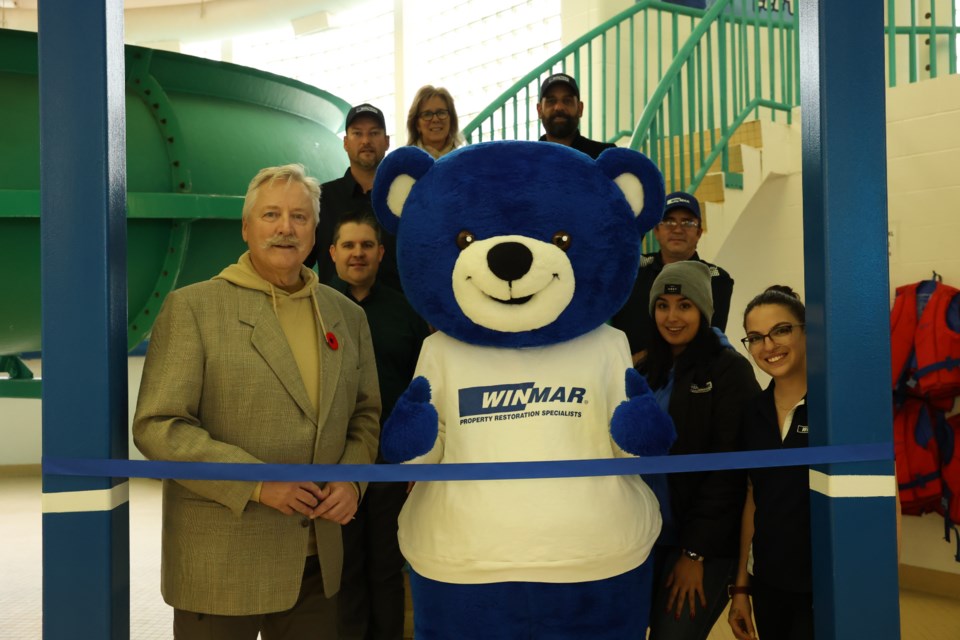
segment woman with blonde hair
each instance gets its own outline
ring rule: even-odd
[[[453,98],[445,88],[426,85],[419,89],[413,101],[407,116],[408,146],[416,146],[428,152],[434,159],[438,159],[460,145],[459,123]]]

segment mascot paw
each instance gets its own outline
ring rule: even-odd
[[[653,456],[666,455],[676,438],[676,432],[671,418],[659,406],[646,381],[640,373],[631,368],[626,370],[625,382],[627,399],[616,408],[611,423],[611,435],[615,443],[627,453],[638,456]]]
[[[395,463],[405,462],[428,453],[433,448],[438,436],[438,414],[430,402],[431,394],[429,382],[423,376],[417,376],[398,400],[390,416],[384,425],[380,441],[381,451],[388,462]]]

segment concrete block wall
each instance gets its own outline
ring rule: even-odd
[[[895,287],[931,277],[933,270],[942,275],[945,283],[960,288],[960,173],[957,169],[960,164],[960,75],[898,87],[888,92],[887,110],[888,179],[890,239],[890,272],[891,298]]]

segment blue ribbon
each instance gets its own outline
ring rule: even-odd
[[[381,465],[313,464],[267,464],[147,461],[43,456],[42,471],[48,475],[129,478],[161,478],[203,480],[275,481],[447,481],[578,477],[688,472],[773,467],[802,466],[835,463],[893,460],[892,442],[720,453],[631,458],[522,462]]]

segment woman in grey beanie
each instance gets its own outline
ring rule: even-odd
[[[723,343],[710,326],[713,309],[709,269],[702,262],[688,261],[667,264],[653,283],[650,296],[650,311],[655,324],[646,364],[648,381],[662,408],[673,417],[678,436],[670,454],[715,453],[737,449],[742,408],[760,390],[749,362]],[[650,640],[705,640],[728,601],[727,587],[735,579],[739,549],[740,516],[746,489],[743,471],[718,471],[675,474],[665,477],[645,479],[660,498],[664,524],[654,552],[654,586]]]

